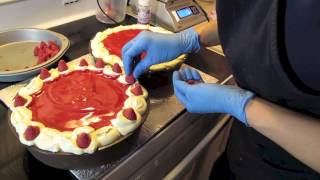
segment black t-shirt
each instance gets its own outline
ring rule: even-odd
[[[285,21],[285,29],[284,33],[285,43],[288,59],[293,71],[300,80],[308,87],[316,91],[320,91],[320,75],[318,74],[320,71],[320,0],[286,0]]]
[[[239,86],[245,89],[253,91],[256,95],[269,101],[290,109],[320,118],[320,76],[316,75],[320,66],[317,41],[320,37],[320,25],[317,21],[320,17],[320,0],[217,0],[217,6],[218,24],[220,40],[227,59],[230,63],[235,78]],[[255,130],[235,121],[232,128],[227,149],[228,159],[232,173],[240,179],[319,179],[320,175],[296,159],[279,146]]]

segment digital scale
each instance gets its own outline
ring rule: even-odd
[[[192,0],[152,0],[152,5],[151,9],[152,13],[152,23],[172,31],[174,32],[178,32],[208,20],[208,18],[206,14],[196,1]],[[137,0],[129,2],[132,5],[136,5]]]

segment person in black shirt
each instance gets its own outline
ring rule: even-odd
[[[194,52],[198,51],[201,45],[211,46],[220,43],[229,62],[238,87],[204,83],[199,83],[191,85],[184,81],[191,79],[202,81],[200,75],[193,69],[184,69],[174,72],[173,79],[175,94],[188,111],[196,113],[229,113],[237,119],[233,124],[227,149],[227,155],[233,179],[319,179],[320,165],[320,76],[316,74],[320,66],[320,55],[317,50],[317,46],[320,39],[320,1],[312,0],[305,1],[297,0],[284,1],[276,0],[217,0],[217,21],[212,21],[196,29],[192,28],[175,34],[167,35],[148,32],[141,33],[123,48],[123,60],[126,73],[133,74],[137,79],[149,66],[173,59],[183,53]],[[133,57],[146,51],[147,57],[132,68]]]

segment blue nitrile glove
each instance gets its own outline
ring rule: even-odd
[[[178,99],[186,108],[189,112],[194,113],[227,113],[235,117],[248,126],[245,110],[246,104],[255,96],[252,92],[239,88],[235,86],[214,84],[204,83],[203,82],[190,85],[186,81],[191,79],[200,80],[202,81],[200,75],[195,69],[185,68],[179,71],[175,71],[173,75],[173,83],[175,94]]]
[[[124,66],[125,71],[127,75],[131,74],[133,68],[133,73],[135,78],[137,78],[144,72],[149,69],[151,65],[157,64],[175,59],[181,54],[199,50],[200,48],[199,40],[199,36],[197,32],[192,28],[173,34],[168,34],[158,33],[146,31],[141,32],[140,34],[130,41],[123,47],[122,51],[122,55]],[[147,53],[146,57],[133,67],[133,59],[137,56],[143,53],[143,51]]]

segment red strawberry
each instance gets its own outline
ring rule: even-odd
[[[34,56],[38,56],[38,53],[40,49],[37,45],[34,49]]]
[[[51,58],[53,53],[53,50],[49,49],[47,49],[46,48],[45,53],[48,58]]]
[[[59,48],[57,44],[53,41],[49,41],[48,44],[49,44],[49,48],[52,50],[59,50]]]
[[[58,64],[58,71],[61,72],[68,70],[68,67],[65,61],[64,60],[60,60]]]
[[[56,55],[57,53],[58,55],[59,50],[53,50],[52,53],[52,57]]]
[[[37,56],[39,57],[40,56],[44,54],[42,49],[38,48]]]
[[[127,119],[132,120],[136,120],[137,119],[136,114],[132,108],[128,108],[123,110],[123,114]]]
[[[77,137],[76,142],[79,147],[84,149],[85,148],[89,147],[89,146],[91,142],[91,137],[86,133],[81,133],[77,135]]]
[[[201,82],[197,80],[189,79],[191,80],[187,80],[186,82],[191,85],[196,84]]]
[[[44,58],[44,62],[48,60],[49,58],[49,53],[48,55],[45,51]]]
[[[14,101],[14,107],[17,107],[25,105],[27,102],[27,100],[21,96],[20,95],[16,95]]]
[[[87,59],[82,58],[79,65],[82,66],[88,66],[88,64],[86,60]]]
[[[135,79],[133,75],[133,74],[130,75],[125,77],[125,79],[127,83],[131,84],[135,83]]]
[[[45,62],[45,57],[46,59],[45,55],[40,53],[40,52],[39,50],[38,58],[38,62],[36,63],[40,64],[44,62]]]
[[[44,80],[45,79],[51,76],[50,72],[45,68],[41,68],[40,73],[40,79]]]
[[[132,93],[137,96],[143,95],[142,87],[139,85],[135,85],[137,86],[134,86],[131,90]]]
[[[115,63],[112,68],[113,72],[120,73],[122,73],[122,70],[119,64],[117,63]]]
[[[101,59],[97,59],[95,63],[95,67],[98,68],[104,68],[105,64],[103,60]]]
[[[42,41],[41,41],[40,45],[40,49],[46,49],[48,47],[46,43]]]
[[[24,134],[25,139],[29,141],[33,140],[39,135],[40,131],[39,127],[35,126],[28,126],[25,131]]]

